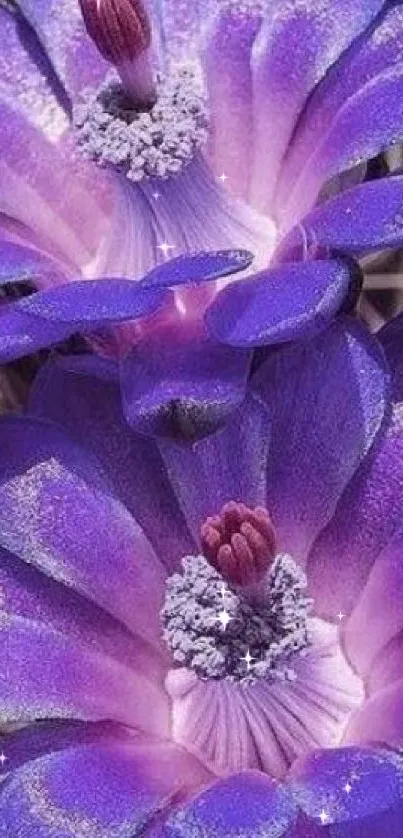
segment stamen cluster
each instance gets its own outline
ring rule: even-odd
[[[183,574],[176,573],[167,580],[165,601],[161,614],[164,630],[163,635],[176,663],[195,671],[201,679],[226,679],[247,684],[258,678],[292,680],[295,676],[291,660],[296,653],[303,653],[309,645],[307,619],[313,603],[306,595],[306,576],[289,555],[280,553],[274,560],[261,587],[258,599],[243,589],[228,585],[218,571],[212,567],[204,556],[187,556],[182,561]],[[227,614],[225,624],[221,620],[221,614]],[[248,664],[250,658],[254,663]]]
[[[127,176],[129,180],[136,182],[149,178],[168,178],[177,174],[194,159],[195,154],[207,140],[207,113],[204,97],[192,65],[186,65],[171,70],[168,76],[158,75],[156,83],[156,102],[150,107],[141,111],[115,77],[102,85],[97,94],[86,94],[86,101],[75,110],[74,119],[77,132],[77,140],[85,155],[102,166],[110,166]]]

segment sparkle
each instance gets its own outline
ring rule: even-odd
[[[168,243],[168,242],[164,241],[159,246],[158,244],[157,249],[161,250],[164,256],[164,259],[168,257],[170,251],[175,249],[175,246]]]
[[[352,791],[352,787],[350,783],[348,782],[347,782],[344,787],[344,791],[348,794]]]
[[[229,592],[227,587],[224,583],[221,587],[219,592],[222,598],[225,599],[225,597],[227,597]]]
[[[227,610],[224,608],[219,614],[217,619],[221,624],[223,628],[224,632],[232,618],[230,616]]]
[[[322,810],[319,816],[319,818],[321,822],[322,825],[325,825],[328,821],[328,815],[325,810]]]
[[[340,622],[345,618],[345,615],[340,611],[337,616]]]
[[[2,768],[7,760],[7,758],[4,753],[5,752],[1,752],[0,755],[0,761]]]
[[[246,663],[247,671],[249,672],[251,668],[252,661],[256,659],[254,657],[250,655],[250,651],[248,648],[246,655],[242,657],[240,659]]]
[[[228,178],[228,176],[224,173],[223,173],[217,178],[224,184]]]
[[[158,200],[161,196],[159,192],[157,191],[153,193],[152,192],[152,197],[156,200]]]

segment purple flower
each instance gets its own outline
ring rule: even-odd
[[[0,832],[10,838],[61,838],[96,835],[105,838],[256,838],[262,836],[357,838],[400,837],[403,807],[401,640],[403,625],[401,551],[401,510],[403,493],[400,328],[390,326],[380,335],[393,372],[392,383],[381,346],[353,318],[341,318],[309,344],[294,344],[271,353],[250,380],[245,400],[220,432],[192,445],[136,435],[122,419],[118,386],[105,374],[103,381],[61,359],[47,362],[36,381],[27,417],[6,417],[0,424],[0,505],[1,585],[0,710],[3,721],[26,726],[3,737],[0,748],[6,778],[0,796]]]
[[[174,297],[147,297],[125,290],[125,304],[117,311],[112,297],[123,292],[124,285],[111,285],[109,321],[132,320],[162,305],[167,318],[193,321],[207,308],[207,328],[223,344],[246,349],[314,335],[338,313],[357,278],[349,257],[401,245],[403,179],[400,175],[360,184],[367,160],[403,138],[401,53],[403,34],[402,6],[380,0],[334,0],[291,2],[205,2],[81,0],[19,0],[19,12],[1,9],[3,63],[0,71],[1,215],[1,282],[29,276],[45,296],[3,315],[4,340],[0,355],[5,361],[61,339],[73,328],[87,332],[106,325],[108,303],[98,323],[97,284],[84,293],[79,283],[68,326],[61,316],[44,317],[49,286],[53,313],[58,286],[71,280],[106,277],[141,279],[169,257],[208,251],[251,251],[258,274],[229,285],[217,296],[221,281],[205,284],[205,271],[187,276],[186,261],[178,284],[204,282],[199,291],[176,288]],[[350,188],[314,208],[324,185],[339,176]],[[138,342],[143,328],[113,329],[121,350]],[[93,320],[89,316],[89,293],[94,301]],[[304,259],[298,270],[291,261]]]

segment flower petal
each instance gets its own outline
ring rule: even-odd
[[[163,289],[141,288],[138,284],[125,279],[112,279],[102,278],[97,280],[85,280],[72,282],[42,291],[20,299],[0,311],[0,359],[5,362],[18,358],[67,338],[78,331],[84,332],[94,331],[103,324],[133,319],[150,314],[167,303],[171,293]]]
[[[253,261],[253,254],[245,250],[236,249],[220,251],[204,252],[189,255],[185,254],[159,265],[148,273],[141,282],[141,287],[162,288],[171,288],[186,285],[196,285],[203,282],[212,281],[247,269]]]
[[[362,709],[353,719],[345,735],[346,744],[365,744],[369,742],[381,742],[400,750],[403,746],[403,725],[402,714],[403,682],[401,678],[392,683],[384,689],[376,692],[364,702]]]
[[[191,789],[198,789],[210,781],[211,777],[189,754],[169,743],[154,744],[133,737],[133,742],[115,742],[96,744],[85,744],[43,757],[24,766],[11,777],[4,788],[0,803],[0,832],[12,838],[28,834],[32,838],[48,838],[52,835],[62,838],[87,834],[107,838],[131,838],[140,834],[162,811],[167,810],[174,798],[185,799]]]
[[[0,240],[0,285],[6,284],[10,282],[32,282],[39,286],[43,281],[47,284],[52,284],[67,280],[66,275],[58,263],[50,259],[42,252],[15,243],[11,241]]]
[[[252,383],[253,388],[266,405],[271,429],[270,449],[267,468],[266,504],[276,528],[279,547],[304,561],[315,538],[334,513],[338,500],[374,441],[382,423],[388,396],[388,374],[383,356],[375,340],[359,323],[349,318],[340,318],[320,336],[308,343],[287,347],[273,354],[260,369]]]
[[[163,591],[164,576],[162,568],[142,531],[111,491],[98,462],[69,438],[56,426],[33,419],[9,418],[0,423],[1,456],[0,463],[0,544],[55,579],[66,584],[100,605],[146,639],[158,647],[160,631],[158,613]]]
[[[330,70],[311,96],[293,137],[289,151],[285,159],[277,199],[278,209],[283,216],[292,191],[305,167],[311,163],[321,142],[326,144],[326,139],[346,105],[351,108],[357,95],[361,96],[367,83],[381,76],[387,70],[400,65],[403,39],[403,13],[400,4],[378,3],[378,10],[383,6],[383,10],[374,24],[362,37],[354,40],[351,46]],[[303,210],[311,205],[313,192],[306,195],[306,201],[301,191],[302,206],[295,205],[293,210],[287,211],[284,221],[287,228],[295,221],[295,208],[299,217],[304,214]],[[313,190],[319,191],[324,173],[318,168],[316,178],[312,168]],[[340,138],[338,151],[342,156],[348,149]],[[361,4],[361,10],[364,15],[369,8],[367,4]],[[330,167],[338,161],[329,156]],[[345,169],[345,160],[340,159],[340,166]],[[358,156],[365,158],[365,148]],[[331,3],[332,13],[336,11],[333,3]],[[364,131],[360,139],[365,140]],[[375,3],[373,10],[377,12]]]
[[[217,340],[235,347],[252,347],[281,343],[294,339],[309,339],[322,330],[341,308],[352,288],[358,289],[360,282],[357,270],[346,261],[337,258],[330,260],[310,261],[298,264],[292,264],[265,271],[250,278],[231,284],[221,292],[206,313],[207,328]]]
[[[192,442],[215,431],[244,398],[251,357],[248,352],[231,350],[197,334],[183,340],[177,326],[173,333],[163,330],[143,340],[121,364],[121,382],[124,411],[128,423],[138,432],[175,438]]]
[[[49,361],[36,377],[31,394],[30,411],[39,417],[52,419],[59,424],[79,442],[92,451],[110,476],[118,496],[141,526],[162,562],[170,570],[176,569],[181,558],[194,551],[195,546],[185,525],[183,514],[169,481],[163,461],[153,440],[135,434],[124,420],[118,383],[93,377],[85,368],[81,374],[76,369],[77,356]],[[94,356],[81,356],[90,360]]]
[[[270,838],[291,838],[295,835],[294,828],[296,821],[296,810],[291,798],[284,789],[262,773],[251,771],[233,775],[229,778],[220,780],[185,806],[179,808],[169,817],[161,835],[165,838],[214,838],[224,835],[228,838],[254,838],[258,835],[270,835]]]
[[[370,0],[364,3],[359,0],[325,0],[319,3],[314,0],[285,3],[281,0],[272,0],[265,12],[265,23],[260,32],[254,47],[252,64],[255,131],[255,149],[252,185],[252,201],[267,213],[281,164],[299,117],[314,88],[353,40],[367,27],[383,5],[382,0]]]
[[[299,807],[323,829],[324,833],[332,838],[382,838],[386,833],[392,838],[399,838],[403,811],[403,761],[391,752],[379,749],[339,748],[335,750],[316,751],[293,766],[289,783],[290,790]],[[344,789],[347,784],[351,785],[350,794]],[[322,825],[321,814],[324,819]]]
[[[361,255],[374,251],[400,248],[403,243],[403,177],[396,176],[361,184],[340,194],[318,207],[304,218],[301,224],[294,228],[282,242],[277,253],[277,258],[283,258],[288,261],[305,256],[323,247],[353,255]]]
[[[326,618],[340,614],[349,615],[358,599],[376,559],[401,526],[403,490],[403,420],[398,406],[370,454],[363,462],[344,492],[334,516],[326,528],[319,536],[308,559],[307,570],[310,592],[315,600],[316,612]]]

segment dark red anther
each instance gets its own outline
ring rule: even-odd
[[[218,515],[207,518],[201,529],[201,540],[203,552],[210,564],[216,568],[229,583],[244,586],[248,586],[259,582],[265,575],[275,555],[276,549],[275,530],[268,512],[264,507],[249,508],[244,503],[230,502],[225,504]]]
[[[84,20],[87,30],[103,57],[115,65],[119,66],[135,59],[151,45],[151,28],[149,18],[142,0],[79,0]]]

